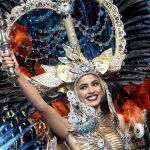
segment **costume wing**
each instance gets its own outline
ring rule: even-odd
[[[117,0],[114,2],[118,4],[117,5],[122,16],[122,21],[123,21],[126,34],[127,45],[126,46],[127,52],[127,56],[125,60],[125,63],[120,71],[120,76],[119,74],[118,80],[122,82],[119,82],[123,84],[136,83],[134,84],[142,83],[145,78],[150,78],[150,8],[149,4],[150,4],[149,0],[145,0],[141,1],[137,0],[132,1],[130,0],[122,1],[124,0],[117,1]]]

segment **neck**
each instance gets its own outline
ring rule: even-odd
[[[101,110],[100,106],[96,106],[98,107],[95,107],[97,113],[101,112]]]

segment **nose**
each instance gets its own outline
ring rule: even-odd
[[[95,88],[93,86],[89,86],[89,91],[87,92],[92,93],[96,92],[95,91]]]

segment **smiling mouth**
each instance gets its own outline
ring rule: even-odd
[[[93,101],[97,99],[98,95],[96,94],[88,96],[85,98],[89,101]]]

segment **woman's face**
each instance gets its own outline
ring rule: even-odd
[[[100,82],[97,76],[92,74],[87,74],[89,75],[86,75],[80,78],[76,85],[76,91],[78,96],[80,100],[80,101],[85,103],[88,104],[93,107],[97,108],[101,107],[98,105],[100,104],[103,93],[102,88],[100,84]]]

